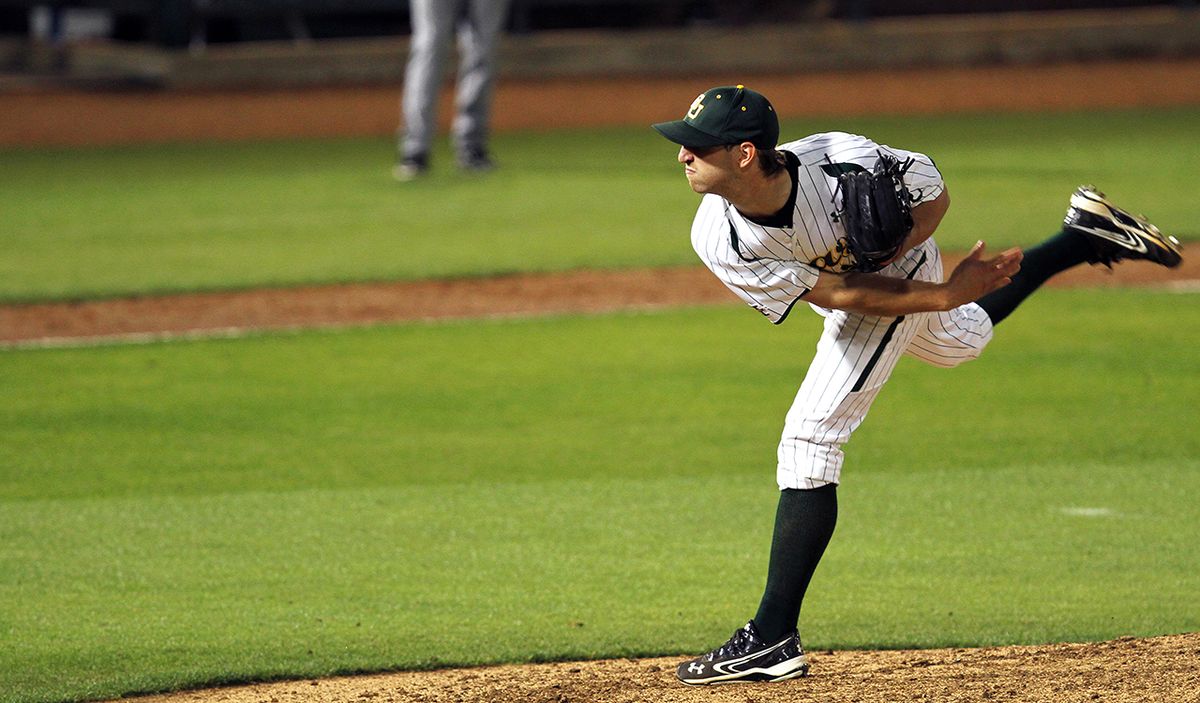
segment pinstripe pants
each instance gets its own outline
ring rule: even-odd
[[[824,330],[808,372],[787,415],[778,451],[777,481],[780,488],[810,489],[840,482],[843,453],[841,447],[865,418],[871,405],[904,353],[936,366],[951,367],[978,357],[992,337],[992,322],[977,304],[969,303],[947,312],[921,313],[895,318],[884,318],[813,307],[825,317]],[[940,253],[932,238],[880,273],[887,275],[941,283],[943,271]]]
[[[402,105],[405,132],[401,144],[403,155],[428,154],[436,129],[437,98],[441,87],[450,40],[457,25],[459,61],[452,135],[460,151],[486,148],[495,68],[495,55],[498,36],[507,16],[509,0],[410,0],[412,31],[409,59],[406,68]]]

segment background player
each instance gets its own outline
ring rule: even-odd
[[[949,207],[949,195],[938,169],[926,155],[880,145],[864,137],[838,132],[818,134],[776,147],[779,135],[778,117],[767,98],[742,86],[716,87],[697,97],[681,120],[652,125],[680,147],[677,157],[692,188],[703,196],[692,226],[692,245],[707,267],[739,297],[778,325],[799,301],[807,302],[826,319],[817,351],[787,416],[778,450],[777,483],[781,488],[765,589],[755,617],[718,648],[679,665],[676,676],[688,685],[759,680],[779,681],[804,675],[808,668],[796,627],[806,588],[835,528],[843,446],[862,420],[903,353],[937,366],[950,367],[978,356],[992,337],[993,329],[1050,276],[1084,262],[1108,264],[1137,257],[1173,267],[1181,261],[1178,242],[1161,234],[1154,226],[1113,206],[1094,188],[1083,186],[1073,194],[1062,231],[1026,253],[1014,248],[987,259],[980,241],[944,282],[940,251],[931,237]],[[862,273],[847,243],[845,229],[834,217],[837,176],[847,170],[872,167],[881,154],[915,161],[903,179],[913,198],[913,225],[896,257],[876,273]]]
[[[402,99],[402,108],[406,130],[400,144],[400,159],[394,170],[394,177],[403,181],[415,179],[428,171],[430,149],[436,126],[437,97],[442,83],[448,46],[457,29],[460,57],[455,99],[455,116],[452,129],[459,166],[466,171],[486,171],[494,167],[488,149],[488,131],[495,67],[496,41],[507,15],[510,0],[410,0],[412,35]]]

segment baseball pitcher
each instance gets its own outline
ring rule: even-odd
[[[1052,275],[1085,262],[1111,265],[1125,259],[1146,259],[1171,268],[1181,262],[1180,244],[1145,220],[1116,207],[1090,185],[1075,190],[1060,233],[1024,252],[1014,248],[989,257],[982,242],[945,278],[939,249],[932,237],[949,206],[949,191],[929,156],[876,143],[865,137],[841,132],[821,133],[779,145],[778,115],[766,97],[741,85],[712,88],[695,99],[682,119],[652,125],[659,133],[680,146],[677,158],[692,189],[703,195],[691,229],[692,246],[706,266],[737,296],[777,325],[802,301],[824,318],[824,328],[814,357],[785,420],[778,451],[777,480],[780,492],[765,590],[755,616],[723,645],[676,668],[679,680],[692,685],[748,681],[779,681],[806,675],[808,668],[797,629],[802,598],[835,528],[843,445],[862,421],[903,354],[943,368],[979,357],[1000,322]]]

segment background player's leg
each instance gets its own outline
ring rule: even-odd
[[[1021,302],[1053,275],[1089,260],[1093,255],[1093,248],[1085,236],[1074,231],[1064,229],[1043,243],[1025,251],[1020,270],[1012,279],[1012,283],[989,294],[975,302],[987,312],[993,324],[997,324],[1007,317]]]
[[[470,169],[485,169],[491,165],[487,154],[489,121],[495,74],[495,56],[499,34],[507,16],[508,0],[472,0],[468,6],[468,11],[459,28],[460,63],[456,97],[456,112],[453,129],[460,165]]]
[[[764,642],[772,643],[790,634],[796,627],[801,606],[807,587],[833,533],[837,517],[836,485],[828,484],[823,487],[809,490],[786,489],[781,491],[776,517],[766,588],[753,622]]]
[[[405,125],[401,148],[403,158],[426,158],[436,129],[436,117],[437,97],[441,83],[444,64],[457,12],[458,3],[445,0],[411,0],[412,42],[405,75],[402,99],[402,109]]]

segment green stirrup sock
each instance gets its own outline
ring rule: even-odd
[[[1084,235],[1068,230],[1064,230],[1044,242],[1027,250],[1021,263],[1021,269],[1013,278],[1010,284],[984,296],[975,302],[986,311],[994,326],[1006,318],[1021,302],[1052,276],[1062,271],[1087,261],[1092,254],[1092,247]]]
[[[776,517],[766,586],[754,622],[760,637],[769,644],[777,641],[796,629],[802,601],[811,578],[833,533],[837,517],[836,484],[828,484],[820,488],[809,490],[785,489],[781,491]]]

